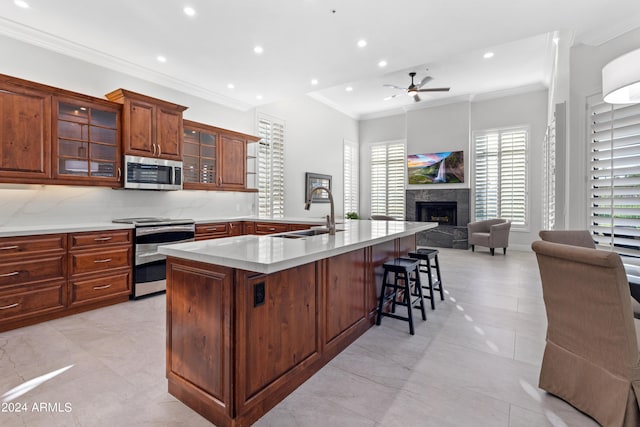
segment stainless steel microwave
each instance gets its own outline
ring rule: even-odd
[[[124,158],[124,188],[135,189],[162,190],[178,190],[182,189],[182,175],[183,163],[180,161],[126,155]]]

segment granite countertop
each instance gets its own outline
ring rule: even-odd
[[[68,233],[90,231],[104,231],[122,229],[131,229],[136,228],[131,224],[106,222],[93,222],[69,224],[39,225],[14,225],[4,226],[0,225],[0,237],[12,237],[32,235],[64,233]],[[269,218],[253,216],[246,216],[244,217],[204,218],[200,218],[194,219],[197,224],[221,222],[242,221],[254,221],[277,222],[291,224],[295,223],[317,225],[325,225],[325,218],[299,217],[273,218]]]
[[[103,231],[123,229],[132,229],[135,227],[130,224],[117,224],[110,222],[97,222],[93,223],[69,224],[43,225],[31,225],[9,226],[0,226],[0,237],[10,237],[34,235],[64,233],[95,231]]]
[[[285,238],[277,236],[295,233],[293,232],[262,236],[247,235],[161,246],[159,252],[169,256],[212,264],[268,274],[319,260],[398,238],[411,235],[421,231],[436,227],[438,223],[393,221],[348,220],[338,225],[335,236],[325,234],[300,238]]]

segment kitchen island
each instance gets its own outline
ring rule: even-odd
[[[167,256],[167,328],[166,369],[169,392],[190,407],[218,426],[244,426],[252,424],[361,335],[374,323],[383,262],[416,249],[416,232],[435,227],[437,223],[389,221],[355,221],[339,224],[336,235],[293,232],[267,236],[241,236],[164,246],[159,251]]]

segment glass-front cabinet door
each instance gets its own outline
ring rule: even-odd
[[[80,181],[94,185],[112,185],[120,181],[121,176],[120,141],[120,105],[100,105],[82,100],[58,98],[54,104],[56,111],[56,118],[54,126],[54,167],[55,179],[62,181]]]
[[[184,183],[183,185],[185,189],[215,189],[219,186],[217,168],[217,152],[218,134],[207,126],[198,123],[185,120],[184,125],[183,152],[183,165]]]

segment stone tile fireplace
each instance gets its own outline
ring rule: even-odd
[[[468,249],[467,228],[470,216],[470,189],[421,189],[417,190],[406,190],[406,221],[438,222],[438,227],[417,234],[417,245],[424,246],[442,247],[464,249]]]

